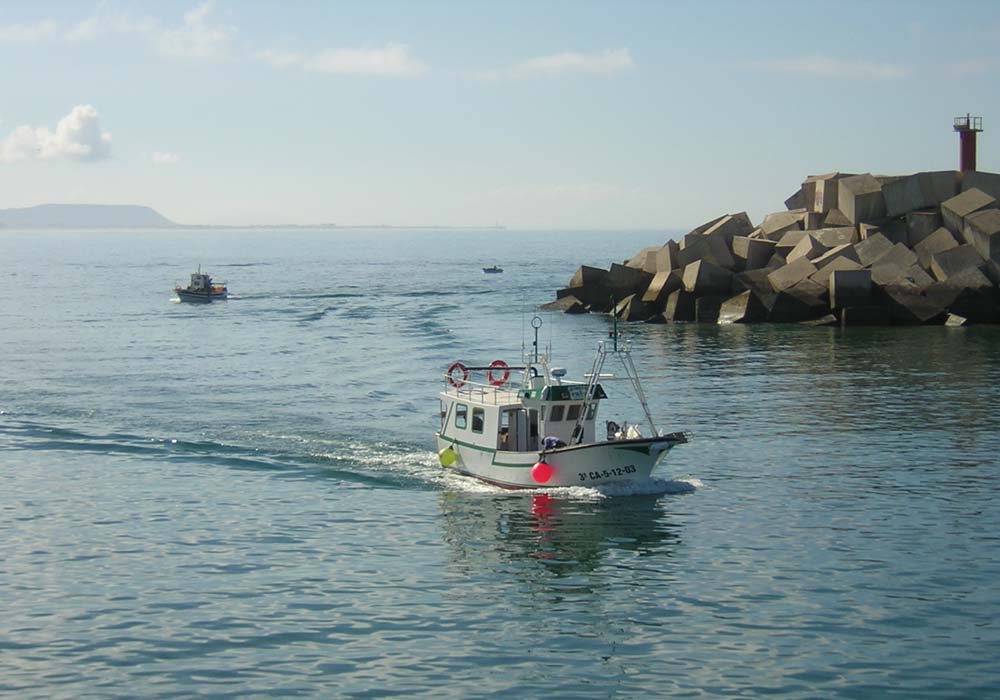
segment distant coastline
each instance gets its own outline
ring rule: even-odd
[[[150,207],[138,205],[50,204],[44,204],[31,207],[0,209],[0,229],[81,229],[100,228],[121,229],[130,228],[180,230],[200,229],[221,230],[248,229],[359,229],[401,230],[507,230],[503,225],[464,226],[420,225],[354,224],[347,225],[334,223],[298,224],[183,224],[172,221]]]

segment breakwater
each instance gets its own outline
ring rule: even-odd
[[[643,249],[607,270],[583,265],[546,308],[571,313],[610,312],[627,321],[740,323],[759,322],[860,325],[997,323],[1000,316],[1000,174],[975,171],[933,171],[900,176],[835,173],[807,177],[796,192],[785,201],[785,209],[768,215],[756,226],[745,212],[722,215],[663,245]]]

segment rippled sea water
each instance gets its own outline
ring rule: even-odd
[[[659,427],[693,433],[648,484],[623,494],[574,489],[508,493],[442,473],[433,450],[440,375],[452,361],[518,360],[531,314],[584,263],[606,266],[666,237],[650,232],[611,234],[433,231],[191,230],[178,232],[0,232],[0,602],[0,693],[13,698],[722,698],[988,698],[1000,693],[999,389],[1000,329],[987,327],[862,329],[629,325],[627,329]],[[542,339],[573,375],[589,368],[594,346],[608,331],[608,317],[543,313]],[[231,301],[204,306],[178,304],[169,291],[199,265],[230,285]],[[609,415],[637,420],[634,405],[613,396]],[[496,263],[507,271],[487,277],[480,268]]]

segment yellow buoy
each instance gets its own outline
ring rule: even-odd
[[[442,466],[447,467],[453,466],[456,462],[458,457],[457,453],[450,445],[439,452],[439,459]]]

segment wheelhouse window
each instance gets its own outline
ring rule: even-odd
[[[581,404],[573,404],[568,407],[566,418],[567,421],[576,421],[579,417],[581,408]]]
[[[483,433],[484,427],[484,409],[479,407],[473,407],[472,414],[472,433]]]
[[[468,414],[468,406],[464,404],[456,404],[455,419],[455,427],[458,429],[466,429],[468,424],[467,420]]]
[[[552,406],[549,412],[549,416],[548,420],[551,422],[559,422],[563,420],[564,411],[565,407],[557,404]]]

